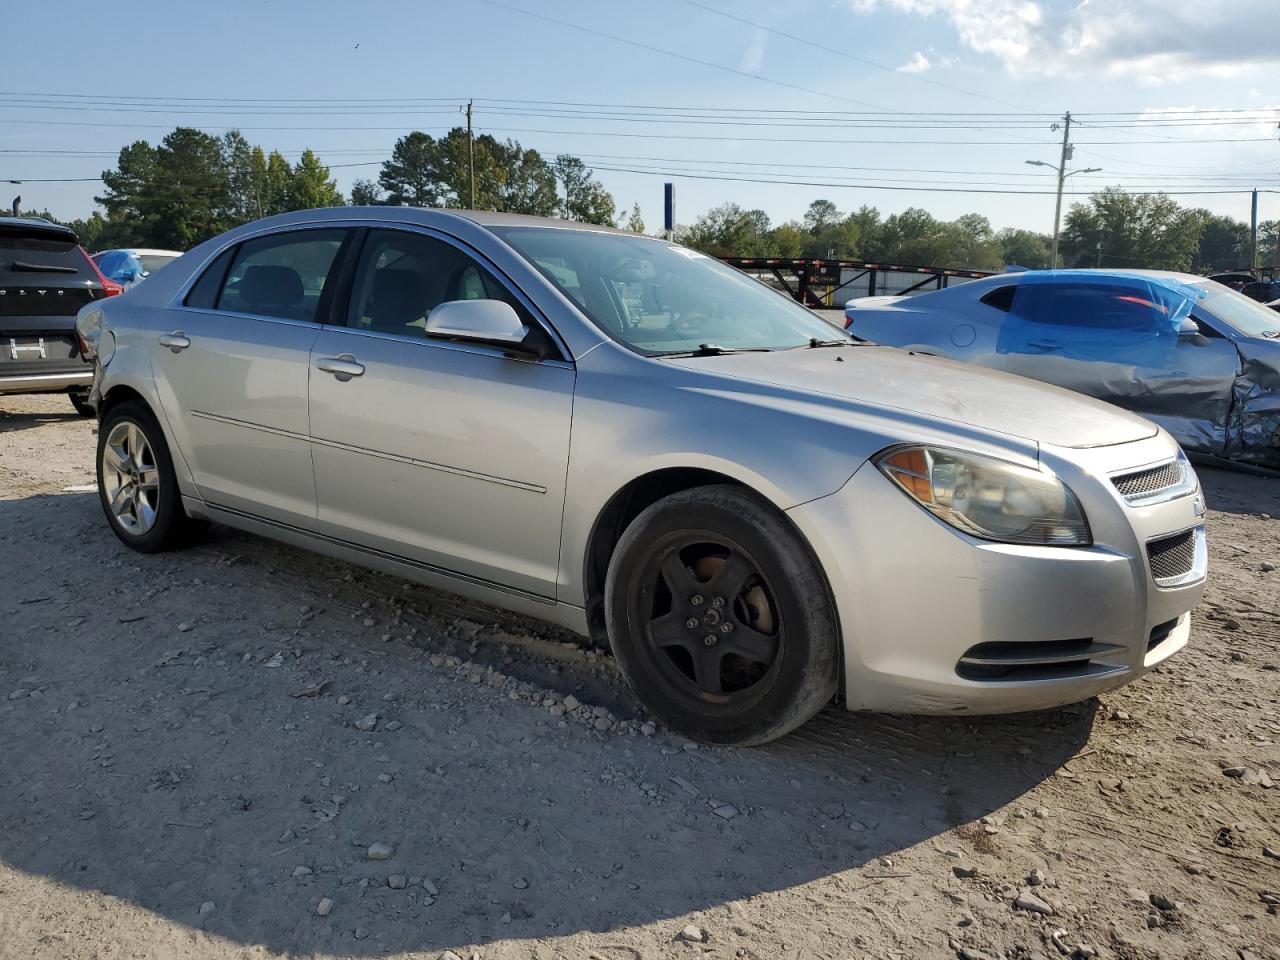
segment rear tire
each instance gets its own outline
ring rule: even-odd
[[[172,461],[161,428],[150,410],[139,401],[130,400],[111,408],[103,420],[98,431],[97,474],[100,501],[109,524],[120,540],[132,549],[145,553],[159,552],[184,545],[205,528],[204,524],[185,515]]]
[[[718,744],[755,745],[779,737],[808,720],[835,696],[838,681],[839,631],[829,586],[811,551],[781,512],[755,494],[740,487],[715,485],[679,492],[654,503],[635,518],[623,534],[610,561],[605,588],[605,610],[610,642],[624,675],[642,702],[669,726],[697,740]]]
[[[70,392],[69,397],[71,402],[76,411],[81,417],[88,418],[96,417],[96,409],[88,403],[89,391]]]

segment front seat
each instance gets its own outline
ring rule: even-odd
[[[262,313],[270,315],[283,315],[300,320],[297,314],[304,295],[301,279],[297,271],[288,266],[258,264],[247,268],[237,288],[242,308],[251,313]]]
[[[424,317],[426,300],[421,279],[417,271],[409,269],[383,268],[374,272],[373,285],[368,311],[370,329],[384,332],[410,335],[423,333],[423,327],[417,322]]]

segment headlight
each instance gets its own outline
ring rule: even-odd
[[[880,470],[921,506],[956,529],[976,537],[1007,543],[1068,546],[1091,545],[1092,539],[1087,520],[1075,495],[1054,475],[976,454],[922,446],[891,448],[874,461]]]

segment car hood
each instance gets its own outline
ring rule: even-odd
[[[1104,402],[1035,381],[935,357],[922,356],[894,348],[868,345],[720,355],[715,357],[683,358],[669,361],[705,372],[802,392],[814,399],[824,397],[839,405],[853,404],[895,409],[1050,445],[1079,448],[1106,446],[1148,438],[1158,433],[1155,424]]]

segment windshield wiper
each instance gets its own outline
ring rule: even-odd
[[[749,352],[771,352],[772,348],[762,347],[753,347],[732,348],[722,347],[715,344],[705,343],[699,345],[696,350],[688,351],[662,353],[655,355],[662,358],[704,357]]]
[[[807,346],[809,348],[835,347],[842,346],[855,345],[859,342],[851,339],[831,339],[825,340],[814,337],[809,339]]]

